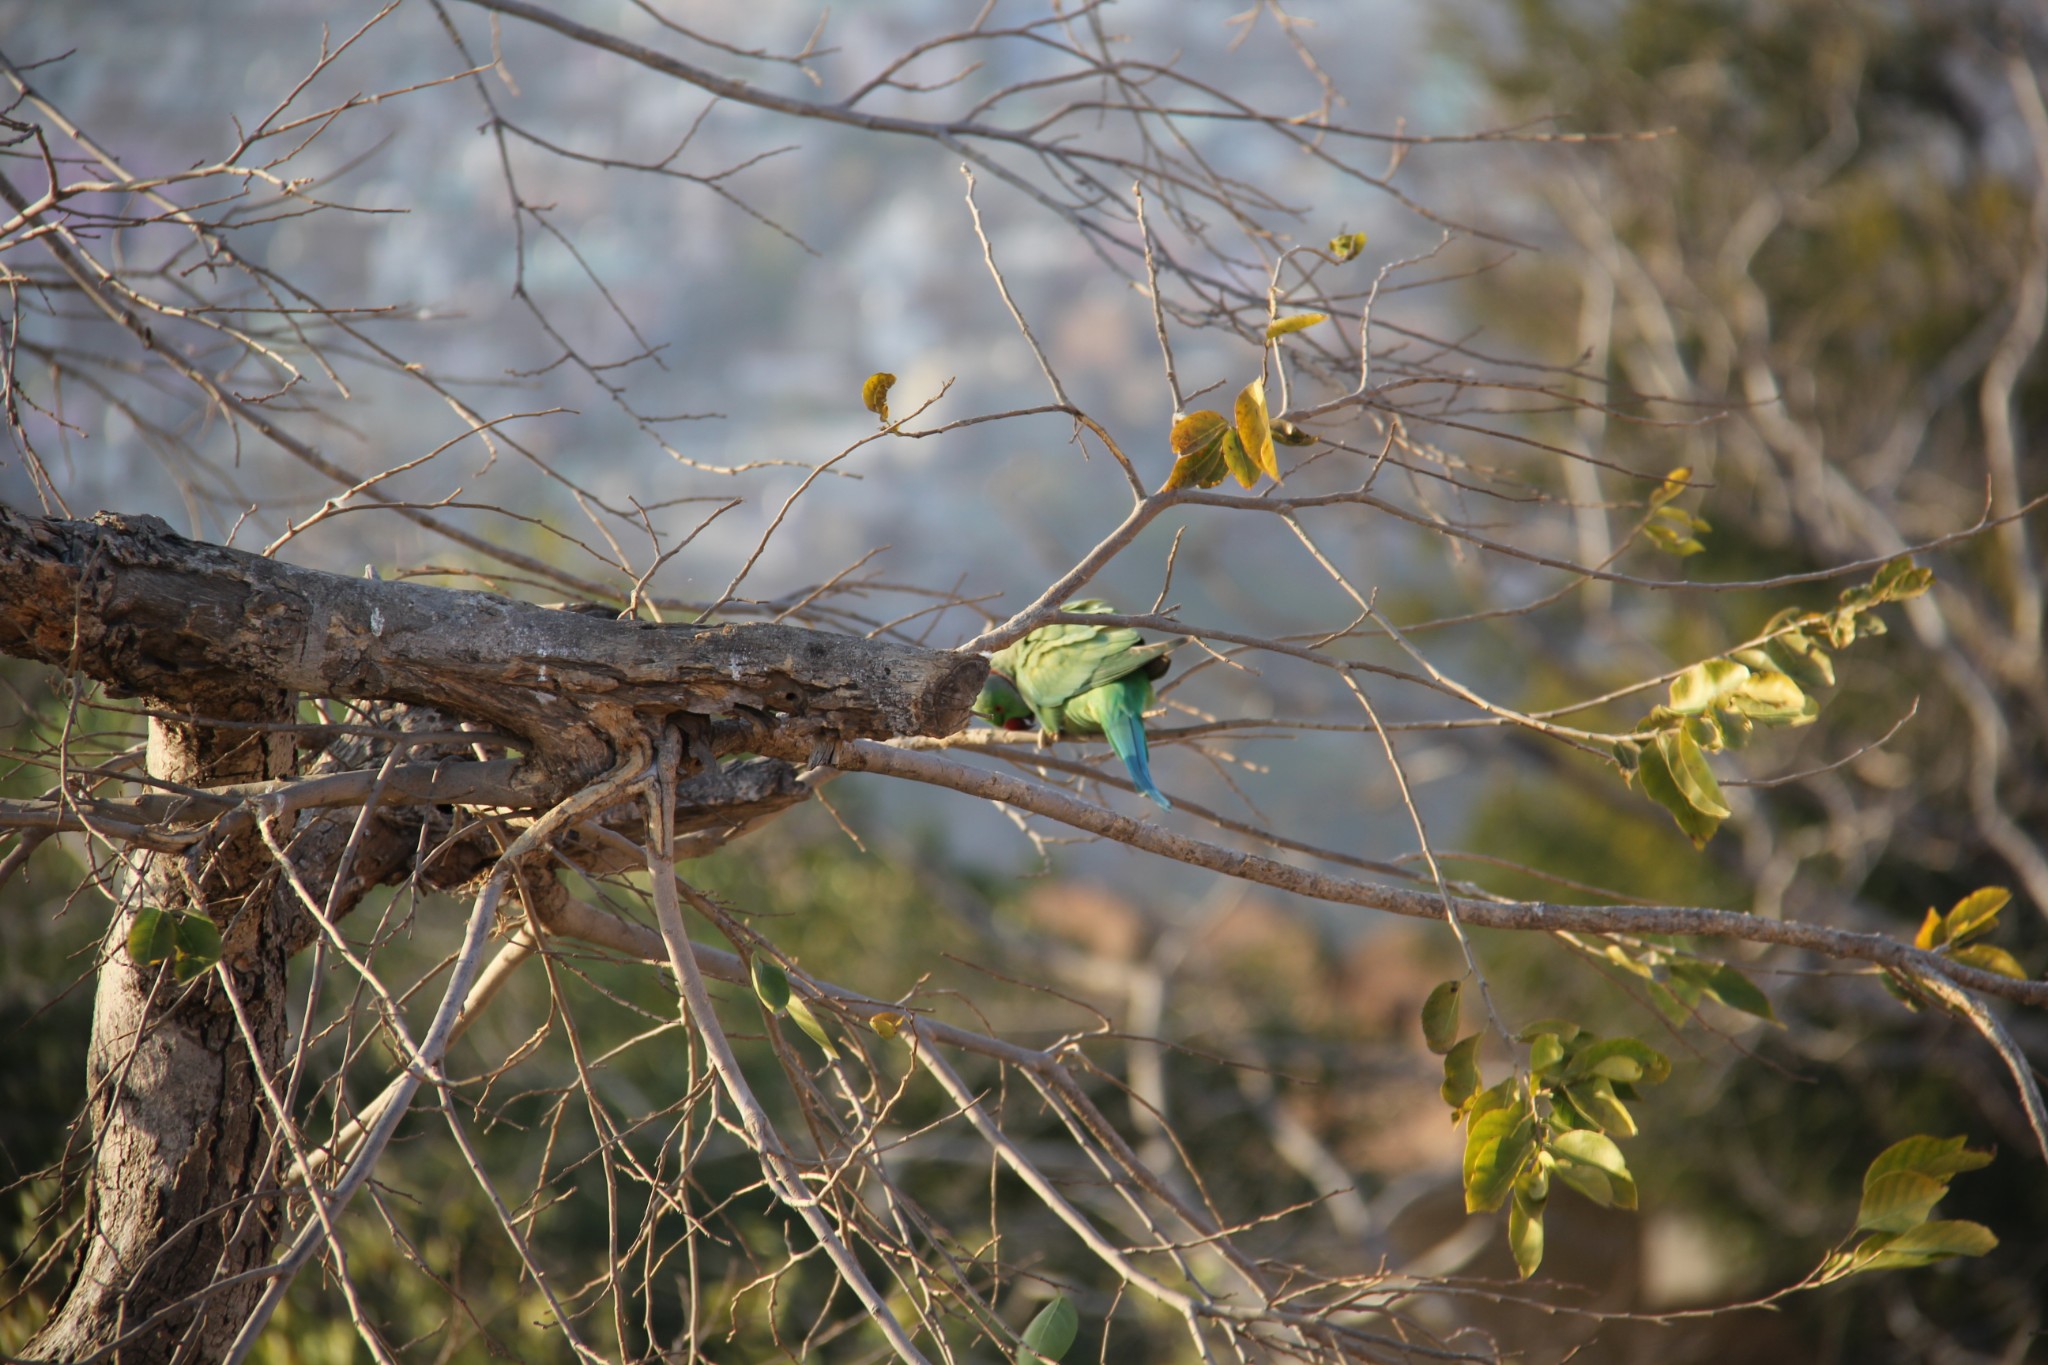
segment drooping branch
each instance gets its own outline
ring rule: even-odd
[[[1794,948],[1840,960],[1861,961],[1919,976],[1938,975],[1971,990],[2031,1005],[2048,1004],[2048,982],[2013,980],[1883,936],[1723,910],[1683,906],[1610,906],[1482,900],[1375,884],[1326,874],[1199,840],[1109,811],[1051,787],[949,761],[931,754],[875,743],[855,743],[838,748],[833,766],[930,783],[989,798],[1179,862],[1331,903],[1355,905],[1413,918],[1444,919],[1448,909],[1467,925],[1514,930],[1714,937]]]

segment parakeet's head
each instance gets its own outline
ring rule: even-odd
[[[991,671],[972,708],[975,714],[1004,730],[1022,730],[1030,728],[1033,722],[1032,713],[1011,679],[1000,673]]]

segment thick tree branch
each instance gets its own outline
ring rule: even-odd
[[[0,508],[0,651],[83,672],[119,693],[148,692],[175,700],[229,678],[321,697],[388,700],[430,705],[520,737],[538,762],[529,779],[545,786],[586,781],[610,765],[614,737],[637,715],[749,711],[818,717],[843,738],[948,733],[963,725],[986,668],[977,657],[765,623],[700,627],[608,620],[482,593],[341,577],[185,539],[156,518],[103,515],[91,523],[29,517]]]

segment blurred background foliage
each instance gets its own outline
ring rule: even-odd
[[[1598,1031],[1635,1031],[1674,1057],[1675,1076],[1640,1108],[1640,1218],[1558,1202],[1545,1278],[1582,1287],[1563,1314],[1523,1308],[1494,1220],[1464,1217],[1451,1130],[1415,1020],[1428,986],[1458,967],[1444,934],[1402,928],[1352,932],[1235,885],[1183,904],[1181,881],[1160,892],[985,846],[984,830],[877,806],[852,782],[697,867],[698,882],[815,974],[882,997],[917,989],[945,1019],[1032,1045],[1077,1038],[1104,1111],[1131,1119],[1157,1169],[1179,1169],[1162,1131],[1112,1077],[1142,1075],[1226,1215],[1313,1201],[1249,1244],[1306,1265],[1377,1254],[1470,1284],[1470,1295],[1414,1307],[1434,1328],[1484,1327],[1528,1361],[2011,1361],[2041,1359],[2048,1189],[1996,1060],[1955,1020],[1904,1010],[1860,975],[1758,972],[1785,1027],[1710,1009],[1700,1026],[1670,1034],[1625,976],[1542,939],[1481,934],[1478,953],[1511,1019],[1568,1014]],[[1712,528],[1700,573],[1730,579],[1795,574],[1966,525],[1984,502],[1982,380],[2040,237],[2041,170],[2015,129],[2010,63],[2048,69],[2041,15],[1987,0],[1830,4],[1827,0],[1461,0],[1436,19],[1429,61],[1482,125],[1555,115],[1565,131],[1657,130],[1647,141],[1506,150],[1488,194],[1512,193],[1535,246],[1461,286],[1454,308],[1473,327],[1611,385],[1601,454],[1633,468],[1693,467]],[[1957,635],[1905,627],[1848,655],[1827,721],[1772,754],[1783,774],[1817,769],[1910,724],[1830,774],[1780,785],[1732,786],[1739,819],[1703,853],[1588,757],[1516,740],[1494,744],[1456,802],[1454,872],[1508,895],[1581,900],[1588,885],[1647,902],[1726,905],[1909,936],[1926,908],[2019,876],[1973,785],[1991,781],[2020,828],[2048,831],[2048,711],[2039,659],[2017,658],[2009,543],[1991,535],[1947,550],[1941,580]],[[0,1351],[20,1345],[48,1295],[21,1277],[47,1227],[79,1216],[41,1174],[76,1149],[92,954],[104,915],[69,840],[48,842],[0,894],[0,1235],[13,1269],[0,1286]],[[365,1231],[347,1246],[363,1308],[424,1360],[555,1359],[559,1348],[489,1210],[426,1111],[409,1118],[376,1211],[400,1236]],[[467,1087],[491,1171],[558,1172],[547,1189],[499,1188],[556,1264],[602,1266],[608,1245],[685,1275],[681,1220],[646,1207],[647,1186],[559,1179],[597,1156],[566,1046],[519,1046],[563,1031],[545,976],[516,978],[454,1062],[516,1053],[514,1064]],[[791,1359],[834,1284],[819,1258],[769,1288],[752,1280],[804,1233],[766,1199],[738,1142],[702,1133],[691,1180],[716,1215],[696,1272],[709,1287],[691,1323],[674,1295],[614,1305],[595,1269],[583,1330],[599,1345],[675,1344],[694,1330],[712,1360]],[[1760,1295],[1807,1272],[1847,1230],[1868,1158],[1908,1132],[1966,1133],[2001,1159],[1958,1183],[1944,1213],[1987,1223],[2002,1239],[1991,1258],[1845,1282],[1754,1313],[1613,1324],[1603,1314],[1672,1312]],[[1832,600],[1823,582],[1774,597],[1585,593],[1567,630],[1510,616],[1497,624],[1495,676],[1524,680],[1500,700],[1527,709],[1629,682],[1663,659],[1707,656],[1750,634],[1776,606]],[[1180,1325],[1126,1299],[987,1158],[916,1131],[943,1108],[928,1087],[909,1093],[899,1153],[963,1259],[988,1254],[991,1208],[1002,1210],[1005,1263],[1081,1289],[1081,1358],[1185,1359]],[[625,1145],[652,1171],[674,1179],[678,1132],[655,1101],[689,1063],[668,995],[647,971],[567,950],[550,967],[588,983],[575,1046],[622,1109],[650,1117]],[[361,1358],[338,1285],[304,1276],[256,1358],[319,1365]],[[429,972],[459,914],[400,894],[351,921],[395,976]],[[68,705],[39,671],[1,663],[13,749],[66,724]],[[2036,359],[2012,387],[2012,424],[2048,451],[2048,377]],[[1998,940],[2038,973],[2048,958],[2043,917],[2014,907]],[[762,1027],[741,1046],[783,1121],[800,1128]],[[136,739],[122,716],[82,709],[73,741],[117,751]],[[337,984],[320,1059],[363,1046]],[[1455,612],[1468,582],[1400,586],[1416,611]],[[1020,1142],[1051,1121],[1027,1093],[1000,1098]],[[1586,436],[1583,412],[1524,418],[1544,438]],[[998,1309],[1020,1327],[1042,1291],[1027,1277]],[[47,773],[0,773],[0,795],[41,795]],[[865,1359],[873,1341],[818,1341],[818,1359]],[[2004,745],[1987,780],[1981,748],[1988,705]],[[2036,1056],[2048,1053],[2041,1020],[2013,1019]],[[2026,494],[2046,487],[2039,454],[2019,465]],[[782,1043],[816,1065],[815,1045],[787,1028]],[[1584,496],[1562,466],[1550,492]],[[656,1029],[676,1047],[623,1045]]]

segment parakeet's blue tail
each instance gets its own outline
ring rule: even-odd
[[[1103,732],[1114,751],[1126,767],[1136,788],[1161,808],[1170,811],[1173,805],[1154,782],[1149,766],[1149,749],[1142,718],[1143,700],[1149,700],[1150,687],[1133,680],[1099,689],[1104,694],[1100,714]]]

